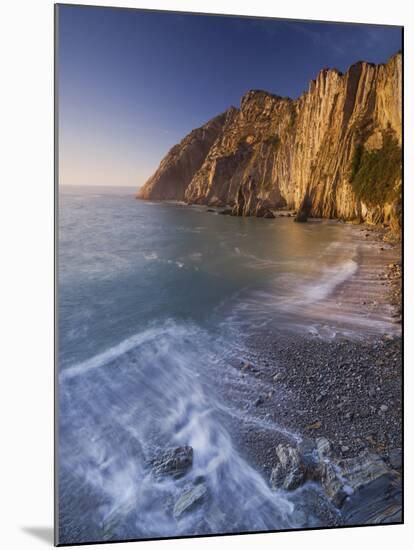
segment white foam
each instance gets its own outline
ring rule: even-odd
[[[343,283],[356,273],[358,265],[354,260],[350,259],[343,263],[338,268],[327,270],[318,283],[310,286],[305,291],[305,297],[311,301],[317,301],[325,298],[333,292],[339,285]]]
[[[152,253],[144,253],[144,258],[149,261],[153,260],[157,260],[158,258],[158,254],[154,252],[150,252]]]
[[[63,370],[60,375],[61,380],[72,378],[94,369],[102,367],[115,359],[137,347],[158,338],[163,335],[167,335],[177,337],[183,337],[189,333],[188,327],[178,325],[171,321],[169,321],[161,327],[147,329],[132,336],[124,340],[118,344],[95,356],[87,360],[74,365]]]

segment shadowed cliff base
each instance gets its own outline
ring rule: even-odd
[[[323,69],[299,98],[294,100],[259,90],[251,90],[242,97],[239,109],[232,107],[200,128],[193,131],[166,154],[159,167],[138,192],[137,198],[157,200],[182,200],[189,204],[227,207],[237,216],[262,216],[273,209],[285,208],[298,211],[297,221],[304,221],[309,217],[338,218],[345,221],[364,222],[389,228],[393,234],[400,235],[401,224],[402,57],[400,51],[385,64],[376,65],[365,62],[355,63],[344,75],[335,69]]]

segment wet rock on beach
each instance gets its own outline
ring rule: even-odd
[[[191,469],[193,461],[193,449],[189,446],[180,447],[169,449],[160,456],[151,461],[152,471],[156,477],[167,476],[171,476],[175,478],[179,478],[186,474]]]

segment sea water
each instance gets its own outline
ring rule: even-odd
[[[365,240],[358,228],[332,221],[315,220],[305,224],[293,223],[292,218],[265,219],[232,217],[206,211],[206,207],[135,200],[133,188],[67,187],[59,190],[58,241],[58,449],[59,539],[63,543],[286,529],[318,525],[318,519],[298,513],[294,497],[272,490],[233,440],[219,388],[223,375],[232,371],[227,363],[229,357],[242,358],[245,337],[264,330],[305,332],[319,338],[359,338],[364,334],[392,331],[387,304],[378,298],[378,276],[384,263],[376,247]],[[167,449],[190,444],[195,452],[192,470],[180,480],[154,478],[149,462]],[[202,481],[206,496],[180,517],[173,515],[176,501]],[[360,305],[370,299],[376,306],[370,309]],[[242,411],[232,410],[229,415],[244,417]]]

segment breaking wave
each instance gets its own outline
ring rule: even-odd
[[[281,493],[273,492],[265,481],[240,454],[218,413],[218,408],[206,388],[217,369],[221,345],[196,326],[169,321],[157,327],[150,328],[89,360],[68,368],[60,375],[60,491],[63,518],[69,515],[65,509],[65,494],[79,505],[72,512],[70,525],[63,522],[61,527],[63,540],[78,540],[70,527],[75,525],[78,533],[85,529],[81,540],[133,538],[226,532],[272,530],[298,526],[293,516],[294,505]],[[150,461],[168,449],[190,445],[194,452],[193,468],[180,480],[169,478],[157,479],[151,470]],[[174,507],[182,494],[196,487],[201,481],[206,494],[202,505],[178,518],[174,515]]]

